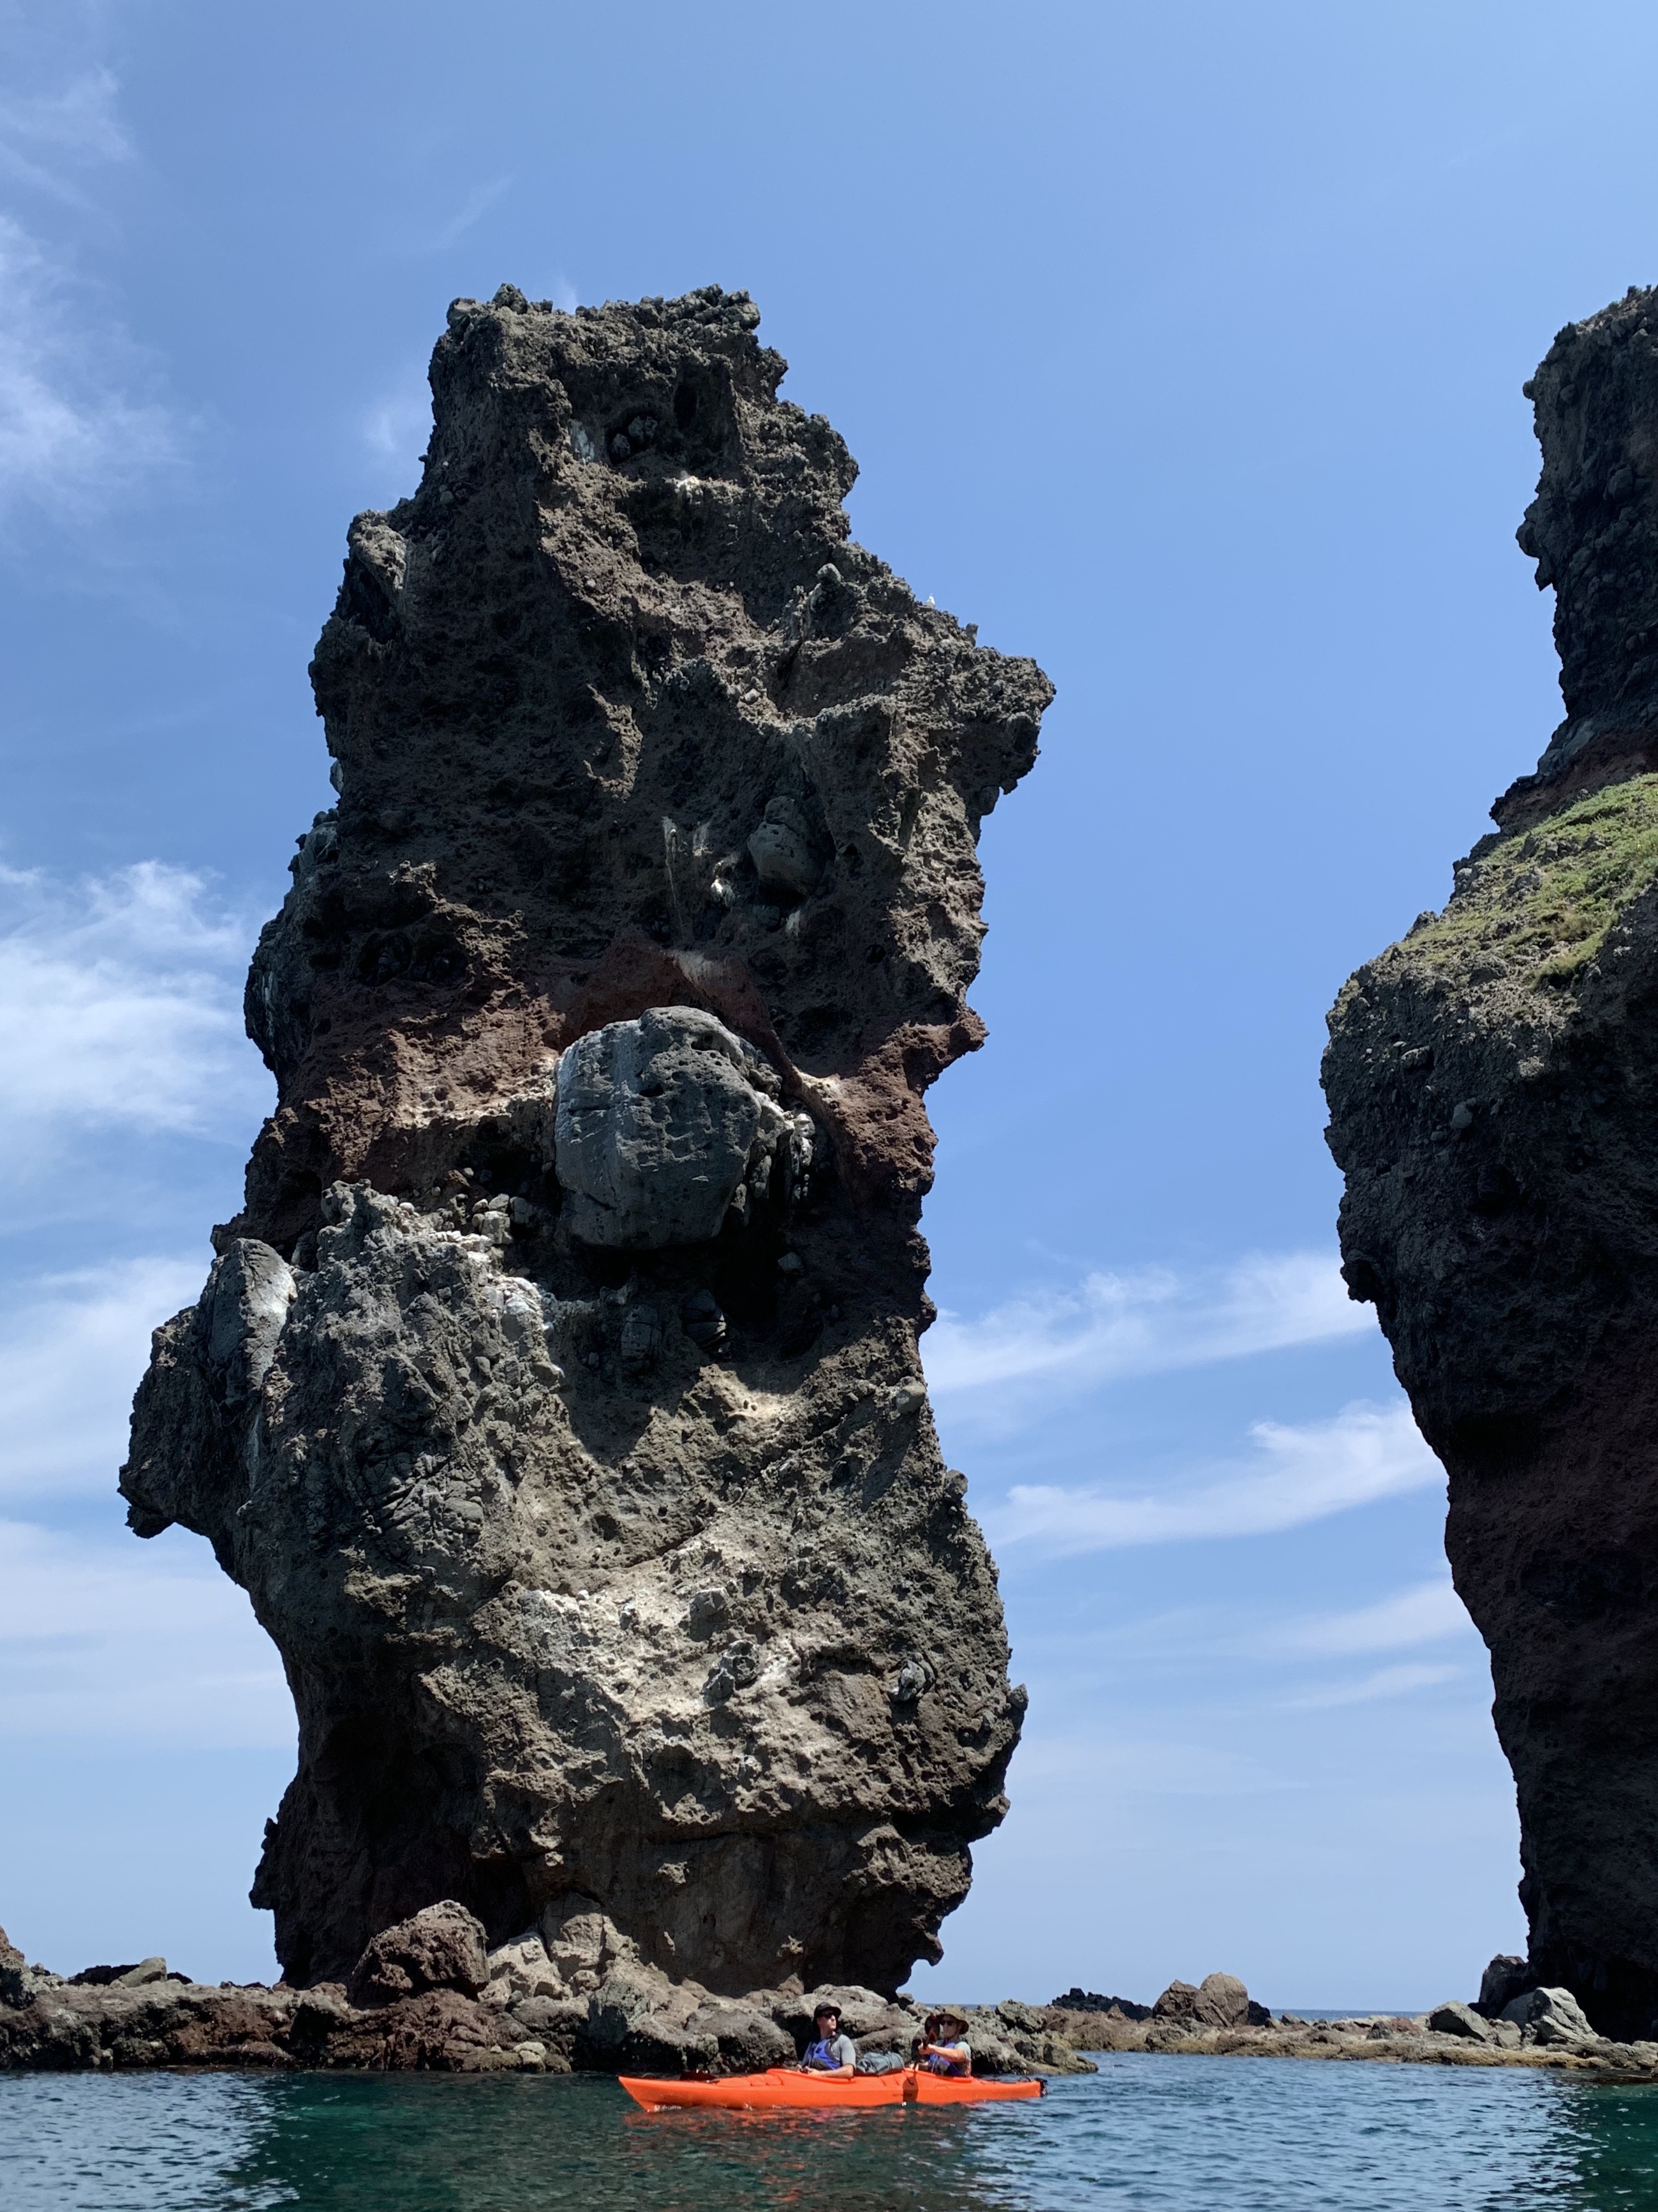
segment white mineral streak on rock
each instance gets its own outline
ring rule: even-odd
[[[252,1238],[238,1239],[214,1264],[197,1310],[197,1341],[207,1364],[221,1379],[228,1402],[242,1403],[261,1386],[275,1356],[276,1344],[295,1293],[295,1277],[286,1261],[270,1247]]]

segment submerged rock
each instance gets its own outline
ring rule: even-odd
[[[1332,1149],[1346,1177],[1340,1228],[1351,1294],[1375,1304],[1418,1424],[1450,1477],[1447,1545],[1456,1586],[1491,1652],[1497,1731],[1515,1775],[1531,1982],[1570,1989],[1602,2031],[1640,2036],[1658,2014],[1658,1900],[1644,1840],[1658,1817],[1658,1379],[1649,1349],[1658,1317],[1658,292],[1633,290],[1623,301],[1560,333],[1531,385],[1543,471],[1520,538],[1552,587],[1566,715],[1538,764],[1493,806],[1497,828],[1455,867],[1453,897],[1349,981],[1334,1007],[1325,1067]]]
[[[158,1331],[122,1483],[139,1534],[180,1523],[208,1536],[282,1651],[300,1718],[299,1771],[268,1833],[255,1887],[291,1984],[343,1984],[373,1938],[446,1899],[477,1921],[556,2057],[573,2006],[612,1991],[583,2035],[634,2037],[640,1973],[725,1995],[826,1979],[895,1990],[969,1887],[971,1843],[995,1826],[1020,1717],[990,1559],[939,1453],[920,1370],[927,1255],[916,1225],[932,1169],[926,1088],[984,1033],[965,1002],[983,931],[975,843],[982,817],[1029,768],[1050,686],[1033,664],[989,652],[847,537],[853,462],[829,423],[775,398],[784,363],[758,344],[747,296],[719,291],[562,314],[505,286],[491,302],[456,301],[432,362],[435,428],[416,494],[350,526],[344,581],[312,668],[340,799],[299,842],[293,889],[254,955],[246,1013],[279,1089],[201,1303]],[[421,1989],[399,1928],[405,1995],[377,1966],[374,2048],[422,2050],[481,2001],[464,1986]],[[671,2026],[675,2049],[769,2046],[699,2002]],[[557,1969],[540,1990],[529,1936]]]

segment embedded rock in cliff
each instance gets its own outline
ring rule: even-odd
[[[435,427],[416,495],[351,525],[344,582],[313,665],[340,800],[300,842],[292,891],[255,953],[246,1008],[280,1093],[200,1304],[158,1331],[122,1483],[140,1534],[179,1522],[208,1535],[282,1650],[300,1717],[300,1760],[256,1878],[290,1981],[348,1977],[372,1937],[441,1899],[476,1915],[493,1945],[581,1929],[593,1975],[656,1969],[731,1994],[798,1977],[896,1988],[969,1886],[970,1843],[996,1824],[1023,1695],[1011,1689],[993,1567],[938,1447],[918,1362],[927,1256],[916,1224],[932,1170],[926,1088],[983,1033],[965,1002],[981,939],[980,820],[1030,766],[1049,685],[1032,663],[993,653],[847,538],[852,461],[829,423],[775,398],[784,362],[757,343],[743,294],[559,313],[505,287],[489,305],[457,301],[432,363]]]
[[[1566,717],[1538,765],[1492,808],[1497,825],[1455,869],[1454,896],[1348,982],[1333,1010],[1325,1070],[1333,1150],[1347,1178],[1340,1221],[1345,1274],[1353,1296],[1375,1302],[1418,1423],[1450,1475],[1447,1543],[1457,1588],[1491,1650],[1497,1730],[1515,1773],[1531,1948],[1526,1983],[1569,1987],[1604,2032],[1643,2033],[1658,2009],[1658,1898],[1647,1840],[1658,1814],[1658,292],[1645,291],[1560,334],[1530,386],[1545,465],[1519,538],[1555,592]]]

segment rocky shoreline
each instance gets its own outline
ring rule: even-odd
[[[117,2072],[157,2069],[570,2073],[734,2074],[793,2062],[805,2050],[816,2004],[832,1998],[861,2052],[913,2053],[926,2008],[857,1987],[783,1988],[725,1997],[644,1965],[599,1915],[579,1929],[562,1923],[552,1944],[535,1930],[489,1952],[475,1917],[453,1902],[431,1907],[374,1939],[349,1980],[313,1986],[197,1984],[158,1958],[64,1977],[25,1961],[0,1929],[0,2069]],[[1233,1976],[1212,1973],[1199,1986],[1176,1981],[1151,2006],[1074,1988],[1046,2006],[1012,2001],[964,2007],[977,2072],[1053,2075],[1097,2071],[1091,2052],[1254,2057],[1554,2069],[1606,2079],[1658,2081],[1658,2042],[1619,2043],[1594,2034],[1568,1991],[1534,1988],[1509,1997],[1499,1960],[1487,1973],[1480,2005],[1448,2002],[1425,2014],[1320,2020],[1269,2011]]]
[[[783,1987],[729,1997],[661,1973],[600,1914],[586,1915],[487,1951],[482,1923],[451,1900],[427,1909],[374,1939],[348,1980],[309,1986],[197,1984],[155,1957],[129,1966],[96,1966],[69,1978],[25,1961],[0,1929],[0,2067],[38,2070],[122,2070],[165,2067],[544,2072],[740,2073],[794,2062],[806,2048],[816,2004],[832,1999],[861,2051],[910,2056],[921,2033],[925,2008],[855,1986]],[[978,2065],[984,2072],[1059,2074],[1094,2070],[1054,2008],[1013,2005],[968,2008]]]

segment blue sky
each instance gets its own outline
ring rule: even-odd
[[[1440,1548],[1443,1482],[1412,1430],[1370,1317],[1341,1297],[1316,1074],[1324,1011],[1347,971],[1442,901],[1494,793],[1533,763],[1558,714],[1549,613],[1511,539],[1537,471],[1522,383],[1559,325],[1658,273],[1658,151],[1631,96],[1658,60],[1658,19],[1636,5],[1121,5],[638,6],[627,12],[520,3],[32,0],[0,8],[0,1919],[31,1954],[64,1966],[160,1950],[203,1977],[271,1972],[266,1922],[243,1902],[263,1824],[291,1769],[292,1718],[270,1648],[195,1539],[126,1537],[112,1485],[149,1328],[197,1291],[270,1086],[240,1027],[240,975],[298,833],[330,794],[305,674],[355,512],[410,490],[425,434],[424,363],[449,298],[511,282],[566,304],[725,283],[753,292],[799,404],[829,413],[863,465],[850,507],[859,537],[995,646],[1035,653],[1059,684],[1037,772],[987,824],[987,1048],[933,1092],[941,1177],[926,1212],[943,1321],[927,1345],[945,1444],[996,1544],[1030,1720],[1005,1824],[924,1987],[1042,1997],[1073,1980],[1139,1996],[1223,1966],[1272,2003],[1420,2004],[1473,1989],[1485,1957],[1521,1940],[1512,1794],[1491,1735],[1485,1652],[1450,1595]]]

